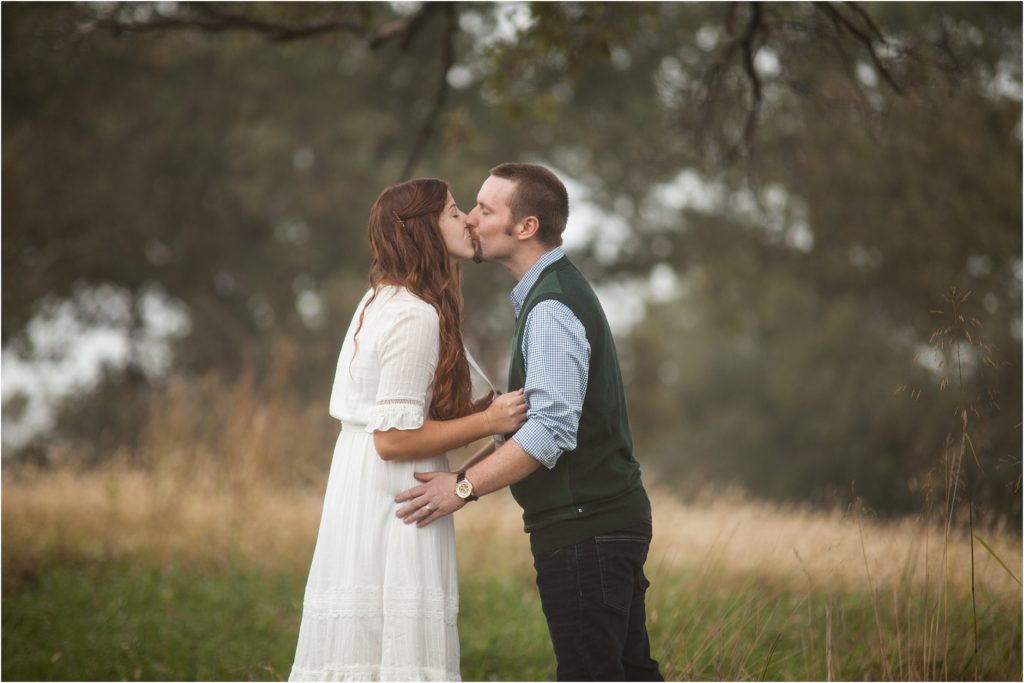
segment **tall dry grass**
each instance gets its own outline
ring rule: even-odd
[[[302,569],[310,560],[322,503],[323,486],[286,487],[248,477],[244,486],[226,477],[223,487],[207,476],[189,480],[176,473],[170,477],[117,464],[87,471],[71,469],[23,470],[5,475],[2,487],[4,562],[30,563],[55,552],[89,556],[154,558],[163,561],[216,562],[239,560],[266,568]],[[723,492],[684,502],[656,487],[651,493],[656,532],[647,566],[655,575],[685,570],[708,576],[758,576],[765,584],[789,590],[824,589],[849,592],[894,587],[921,588],[945,575],[946,589],[960,595],[969,593],[971,581],[970,540],[966,531],[955,531],[944,548],[942,525],[911,518],[893,522],[880,521],[854,511],[826,512],[759,502],[736,492]],[[460,564],[466,571],[532,573],[532,565],[520,511],[507,492],[499,492],[456,514],[458,536],[475,539],[460,549]],[[1003,600],[1019,599],[1020,586],[992,555],[984,551],[975,556],[974,579],[984,595]],[[1007,529],[989,529],[985,539],[1010,567],[1021,564],[1021,538]]]
[[[777,617],[756,598],[757,593],[794,596],[808,615],[799,635],[806,658],[804,671],[824,670],[829,679],[836,674],[837,648],[864,647],[874,652],[870,670],[885,678],[920,679],[959,677],[945,666],[946,656],[965,638],[963,618],[950,607],[968,601],[1020,611],[1021,584],[994,556],[1013,569],[1021,567],[1020,531],[998,527],[976,529],[993,552],[979,550],[968,529],[925,516],[883,522],[857,508],[825,511],[760,502],[735,491],[719,491],[685,501],[650,481],[656,535],[647,566],[661,605],[710,596],[730,604],[725,614],[698,611],[673,619],[718,620],[697,643],[669,642],[682,653],[670,670],[677,679],[697,675],[687,666],[712,652],[730,653],[734,675],[756,677],[760,662],[748,661],[757,644],[735,640]],[[198,382],[171,382],[155,400],[142,440],[143,459],[115,453],[104,466],[85,470],[69,465],[42,469],[4,467],[2,531],[4,571],[29,572],[52,561],[131,560],[218,565],[235,563],[305,573],[316,537],[327,468],[338,425],[319,408],[305,409],[269,381],[260,383],[248,377],[230,385],[211,377]],[[518,508],[505,491],[476,502],[455,516],[462,576],[510,577],[529,589],[533,568]],[[850,595],[870,603],[874,621],[870,642],[840,645],[835,640],[844,618],[843,603]],[[450,456],[455,465],[468,449]]]

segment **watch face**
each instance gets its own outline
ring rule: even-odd
[[[461,498],[465,499],[472,495],[473,489],[472,484],[467,480],[463,479],[463,480],[457,483],[456,490],[456,494]]]

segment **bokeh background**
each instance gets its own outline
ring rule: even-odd
[[[368,208],[384,186],[415,175],[444,177],[466,210],[491,165],[512,160],[544,163],[566,180],[573,209],[565,241],[571,256],[595,284],[616,332],[638,457],[656,499],[655,588],[652,634],[672,678],[1019,678],[1021,674],[1021,5],[1013,3],[4,3],[2,8],[3,678],[273,678],[286,677],[336,424],[325,412],[340,342],[368,280]],[[463,587],[463,677],[531,680],[554,674],[515,506],[497,496],[492,513],[459,519]],[[511,276],[497,266],[468,264],[463,268],[466,343],[500,386],[512,329]],[[471,551],[482,538],[508,553]]]

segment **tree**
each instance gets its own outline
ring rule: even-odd
[[[266,367],[273,339],[287,338],[302,349],[293,385],[310,400],[322,400],[345,326],[366,282],[365,215],[380,188],[416,171],[449,178],[461,203],[470,202],[486,169],[502,159],[538,159],[578,182],[621,233],[613,246],[610,226],[594,225],[592,242],[572,256],[604,286],[666,278],[674,284],[619,341],[632,372],[629,394],[641,457],[665,477],[739,480],[767,495],[824,497],[854,490],[880,509],[907,510],[942,450],[953,406],[967,396],[978,408],[979,496],[1010,512],[1020,496],[1004,485],[1020,479],[1019,372],[974,363],[959,397],[937,389],[942,376],[922,358],[948,287],[974,291],[971,309],[996,362],[1017,361],[1020,344],[1020,6],[703,3],[345,4],[5,5],[4,6],[4,344],[23,344],[25,325],[47,303],[106,282],[142,301],[156,285],[188,312],[192,330],[176,348],[175,373]],[[496,269],[466,267],[467,339],[498,369],[511,325],[507,300],[508,276]]]

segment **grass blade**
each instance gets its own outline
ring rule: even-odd
[[[976,534],[975,535],[975,539],[979,541],[979,542],[1003,568],[1018,585],[1022,585],[1021,580],[1017,578],[1011,570],[995,552],[986,541]]]

